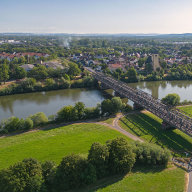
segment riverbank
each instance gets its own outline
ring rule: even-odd
[[[18,82],[12,83],[1,89],[0,90],[0,96],[3,96],[17,94],[22,94],[27,93],[38,92],[47,91],[64,89],[73,88],[91,88],[96,87],[97,83],[93,78],[89,76],[85,76],[85,77],[72,80],[71,81],[63,78],[59,79],[50,79],[50,78],[43,81],[36,81],[35,79],[31,78],[27,78],[22,80]]]

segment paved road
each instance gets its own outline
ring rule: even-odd
[[[192,172],[190,172],[189,175],[189,180],[188,187],[188,191],[186,192],[192,192]]]

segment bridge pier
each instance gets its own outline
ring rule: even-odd
[[[133,110],[142,110],[143,108],[143,107],[136,103],[134,103],[133,106]]]
[[[162,129],[164,130],[173,129],[173,126],[172,126],[168,123],[165,121],[163,121],[162,124]]]

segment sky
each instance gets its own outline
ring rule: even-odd
[[[5,32],[42,33],[76,33],[80,34],[89,33],[108,33],[112,34],[117,33],[156,33],[160,34],[165,33],[192,33],[192,0],[0,0],[0,33]]]

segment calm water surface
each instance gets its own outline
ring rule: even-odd
[[[0,97],[0,120],[7,118],[11,116],[16,116],[20,118],[25,118],[31,114],[39,112],[44,112],[48,116],[54,114],[62,107],[68,105],[73,105],[77,102],[80,101],[84,102],[87,107],[91,107],[96,106],[96,104],[101,102],[105,97],[102,92],[98,90],[80,89],[68,89],[66,90],[62,90],[46,92],[41,92],[24,94],[5,96]],[[186,100],[192,100],[192,81],[160,81],[156,82],[146,82],[132,83],[128,85],[142,90],[151,94],[156,98],[160,99],[164,97],[170,93],[176,93],[180,95],[181,101]],[[130,101],[127,103],[132,104]]]
[[[87,107],[91,107],[96,106],[96,104],[101,102],[101,101],[105,99],[103,94],[99,90],[81,89],[65,89],[67,90],[63,90],[44,92],[31,93],[5,96],[1,96],[0,99],[0,120],[5,119],[12,116],[16,116],[20,118],[25,118],[32,114],[39,112],[43,112],[48,116],[54,114],[56,114],[57,111],[64,106],[69,105],[73,105],[77,102],[79,101],[84,102]]]
[[[153,97],[161,99],[170,93],[176,93],[180,96],[181,100],[181,101],[188,100],[192,100],[192,81],[158,81],[156,82],[146,82],[130,83],[129,86],[140,89],[150,94],[152,94]]]

